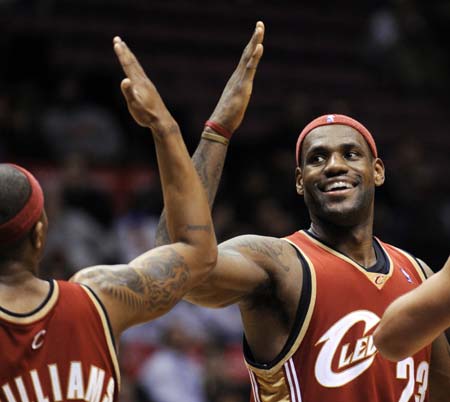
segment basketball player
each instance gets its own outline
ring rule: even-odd
[[[385,170],[372,135],[362,124],[346,116],[331,114],[317,118],[306,126],[299,136],[296,149],[296,191],[304,198],[311,220],[311,226],[284,238],[249,235],[237,237],[220,244],[217,265],[207,280],[187,294],[186,299],[201,306],[220,307],[238,302],[245,332],[244,352],[252,387],[252,398],[255,402],[274,401],[331,401],[335,402],[360,401],[382,402],[429,401],[428,389],[432,388],[433,401],[448,401],[450,368],[445,339],[439,338],[432,349],[427,347],[397,364],[387,361],[378,354],[373,342],[373,332],[387,306],[399,296],[415,288],[425,279],[424,264],[400,249],[383,242],[373,237],[374,189],[384,183]],[[264,25],[258,22],[255,34],[246,48],[211,117],[207,122],[198,148],[192,158],[207,191],[211,205],[214,199],[231,135],[241,123],[252,89],[254,75],[263,50]],[[163,214],[157,237],[159,244],[164,244],[166,236]]]
[[[90,267],[76,274],[71,282],[42,280],[38,278],[39,263],[44,249],[47,231],[47,221],[42,190],[36,179],[21,166],[0,164],[0,401],[42,402],[72,400],[96,402],[118,401],[119,373],[116,355],[118,339],[122,331],[133,325],[156,318],[171,309],[198,281],[203,280],[215,263],[217,249],[206,196],[191,162],[177,124],[169,113],[155,88],[123,41],[117,37],[114,41],[114,49],[126,75],[121,85],[130,112],[138,124],[151,130],[155,143],[172,244],[151,250],[125,265]]]
[[[415,353],[429,344],[445,330],[450,327],[450,257],[441,270],[415,290],[399,298],[391,304],[385,312],[374,334],[374,343],[382,355],[391,360],[397,361]]]

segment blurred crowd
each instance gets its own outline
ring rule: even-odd
[[[233,138],[213,215],[218,241],[240,234],[249,233],[283,236],[308,226],[308,215],[302,199],[295,194],[294,173],[294,144],[299,131],[312,118],[327,112],[345,113],[361,119],[375,135],[387,169],[387,183],[377,192],[375,232],[380,238],[410,251],[437,269],[447,257],[450,235],[449,124],[442,110],[448,109],[448,100],[443,95],[448,87],[448,54],[442,51],[443,21],[450,21],[450,8],[443,7],[439,15],[432,18],[412,1],[371,1],[371,7],[363,12],[364,35],[355,58],[369,79],[371,93],[376,100],[380,93],[393,95],[392,107],[401,110],[394,130],[392,117],[377,119],[377,109],[367,114],[371,100],[358,93],[358,97],[367,109],[346,96],[344,84],[338,88],[341,93],[312,97],[307,87],[288,92],[283,103],[273,99],[269,107],[279,111],[266,115],[262,101],[248,111],[253,116]],[[125,263],[153,246],[162,200],[150,134],[132,124],[120,96],[118,75],[103,75],[93,67],[91,72],[64,68],[47,71],[41,61],[37,59],[39,73],[27,74],[33,62],[17,48],[12,52],[6,40],[1,38],[0,49],[10,56],[0,69],[3,75],[0,81],[0,160],[22,163],[34,171],[43,184],[46,196],[46,207],[50,223],[47,250],[43,263],[42,276],[66,279],[79,269],[90,265]],[[219,310],[202,309],[183,301],[169,314],[149,324],[134,328],[125,333],[120,346],[123,401],[174,402],[240,402],[248,399],[249,385],[241,351],[242,330],[238,309],[234,306]],[[190,149],[194,149],[202,130],[189,104],[168,104],[179,122]],[[0,9],[13,13],[29,12],[26,2],[0,1]],[[27,42],[25,31],[11,29],[7,38],[16,45]],[[235,6],[249,7],[256,2],[236,0]],[[52,2],[32,2],[49,10]],[[207,119],[210,109],[195,112]],[[26,47],[36,59],[44,55]],[[255,86],[267,87],[267,83],[257,79]],[[263,127],[258,125],[258,117],[266,119]],[[379,108],[390,107],[378,102]]]

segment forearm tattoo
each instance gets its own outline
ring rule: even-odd
[[[122,303],[127,305],[136,311],[149,312],[157,312],[166,309],[176,303],[184,295],[186,285],[190,277],[190,270],[183,257],[172,249],[166,249],[155,255],[142,258],[136,266],[129,266],[116,268],[110,267],[98,268],[88,274],[88,278],[98,285],[100,289]]]
[[[195,168],[199,176],[203,186],[207,194],[210,210],[214,202],[223,169],[226,152],[226,148],[222,144],[218,144],[207,140],[202,140],[193,156],[192,160]],[[163,211],[160,218],[157,229],[155,239],[155,246],[159,246],[171,243],[166,224],[165,212]],[[220,154],[215,154],[216,157],[212,157],[211,153],[218,150],[218,146]]]
[[[210,141],[203,141],[194,155],[192,159],[195,168],[199,176],[208,197],[209,208],[211,209],[214,202],[223,169],[225,158],[224,156],[220,158],[214,158],[209,155],[211,147],[224,146]],[[222,151],[226,153],[226,148]]]

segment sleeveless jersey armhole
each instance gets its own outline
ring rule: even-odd
[[[311,268],[300,251],[291,242],[291,245],[295,250],[298,257],[301,263],[302,271],[302,288],[294,322],[290,333],[286,342],[281,351],[276,358],[269,362],[265,363],[257,362],[254,358],[244,334],[243,339],[243,347],[246,363],[255,369],[268,370],[274,369],[285,362],[295,351],[299,347],[296,344],[300,334],[304,326],[308,313],[311,308],[312,285],[311,272]]]
[[[94,291],[88,286],[84,284],[80,284],[81,288],[83,288],[87,294],[90,298],[98,312],[103,325],[104,332],[109,351],[110,356],[115,370],[118,381],[118,389],[120,389],[121,382],[120,379],[121,379],[119,366],[118,359],[118,353],[114,336],[110,322],[108,314],[103,304],[100,299]]]
[[[116,350],[116,343],[110,322],[108,314],[103,304],[100,299],[97,295],[88,285],[82,284],[81,286],[87,289],[90,293],[95,299],[99,305],[102,311],[106,321],[108,330],[111,337],[111,340],[114,347]]]
[[[405,255],[409,260],[413,262],[413,264],[421,277],[422,277],[422,282],[424,282],[429,276],[425,270],[422,264],[419,260],[419,259],[409,252],[397,247],[395,247],[396,249]]]

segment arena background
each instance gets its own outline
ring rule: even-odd
[[[266,24],[265,52],[256,77],[254,92],[243,124],[233,138],[214,212],[219,241],[244,232],[281,236],[308,225],[307,211],[294,189],[294,143],[301,128],[314,117],[327,113],[346,113],[363,122],[375,136],[387,169],[387,183],[377,193],[375,233],[382,239],[406,249],[438,269],[448,256],[450,240],[450,174],[449,56],[447,39],[450,28],[450,3],[446,1],[366,1],[316,2],[236,0],[232,1],[48,0],[0,0],[0,160],[24,164],[35,172],[44,185],[51,230],[42,275],[65,279],[78,269],[91,264],[126,262],[153,244],[154,232],[162,206],[151,135],[131,120],[119,89],[122,74],[112,50],[112,37],[119,34],[136,53],[181,127],[191,152],[195,149],[202,129],[258,20]],[[236,308],[212,311],[182,303],[165,318],[126,333],[122,343],[123,401],[240,402],[248,398],[247,376],[240,351],[241,330]]]

